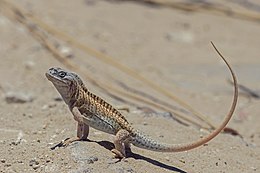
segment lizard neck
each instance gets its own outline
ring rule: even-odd
[[[86,93],[87,95],[86,91],[81,88],[77,88],[77,89],[74,94],[72,98],[71,96],[71,98],[68,105],[71,107],[77,106],[75,107],[80,107],[85,103],[86,99]]]

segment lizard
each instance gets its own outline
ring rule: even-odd
[[[52,67],[45,74],[48,80],[51,81],[67,105],[77,123],[77,136],[62,141],[59,146],[67,146],[74,141],[87,140],[89,132],[89,126],[93,128],[110,134],[115,135],[114,144],[115,148],[111,150],[117,158],[126,158],[126,149],[130,147],[130,143],[137,147],[159,152],[178,152],[190,150],[198,147],[208,142],[220,133],[225,127],[231,118],[234,112],[238,98],[238,86],[236,76],[228,62],[224,57],[217,49],[212,42],[211,42],[218,54],[227,66],[232,76],[234,87],[234,92],[232,104],[229,111],[221,125],[209,134],[193,142],[180,144],[170,144],[162,143],[153,139],[139,130],[133,128],[128,121],[118,110],[101,98],[90,92],[81,79],[76,73],[68,71],[58,67]]]

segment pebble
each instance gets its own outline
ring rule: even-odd
[[[170,157],[167,156],[164,158],[168,161],[170,161]]]
[[[97,161],[98,161],[98,158],[94,156],[92,156],[87,159],[87,164],[92,164]]]
[[[149,124],[147,122],[143,122],[144,127],[145,126]]]
[[[128,168],[122,167],[120,168],[116,168],[116,172],[121,173],[126,173],[124,172],[129,173],[134,173],[135,172],[132,168]]]
[[[53,144],[55,143],[51,142],[46,145],[50,146],[55,145]]]
[[[35,169],[39,168],[39,161],[35,158],[31,159],[29,162],[29,166],[32,166],[34,170]]]
[[[185,164],[185,160],[181,159],[179,159],[179,161]]]
[[[7,161],[5,159],[1,159],[1,161],[0,159],[1,163],[5,163]]]
[[[42,128],[42,129],[46,130],[46,129],[48,125],[47,123],[43,125]]]
[[[194,40],[194,34],[190,33],[192,32],[187,32],[187,31],[185,32],[170,32],[165,34],[165,38],[169,41],[174,41],[174,42],[178,41],[184,43],[192,43]]]
[[[8,167],[12,166],[11,165],[10,163],[7,163],[3,166]]]
[[[52,103],[44,105],[43,105],[41,109],[44,110],[48,110],[50,108],[56,107],[56,103]]]
[[[31,102],[35,99],[34,98],[31,94],[27,94],[19,92],[16,92],[10,91],[5,94],[5,99],[7,103],[22,103]]]
[[[62,97],[56,97],[55,96],[54,101],[63,101]]]
[[[73,58],[74,56],[73,52],[72,52],[71,48],[70,48],[66,46],[61,46],[61,44],[58,48],[58,49],[62,55],[66,57],[67,58]]]
[[[33,68],[35,65],[36,64],[32,61],[26,61],[25,64],[25,68],[29,70],[33,69]]]
[[[162,112],[162,116],[166,118],[170,118],[170,120],[173,116],[171,112]]]
[[[33,118],[32,114],[30,112],[28,115],[29,118]]]
[[[32,165],[32,168],[35,170],[39,168],[41,166],[39,165]]]

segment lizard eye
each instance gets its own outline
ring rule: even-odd
[[[66,73],[62,71],[60,73],[59,71],[59,76],[62,78],[66,76]]]

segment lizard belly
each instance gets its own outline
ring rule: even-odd
[[[95,115],[91,115],[93,116],[84,116],[84,122],[88,125],[93,128],[110,134],[114,134],[115,135],[117,131],[116,128],[112,127],[114,126],[109,123],[109,122],[102,119]]]

